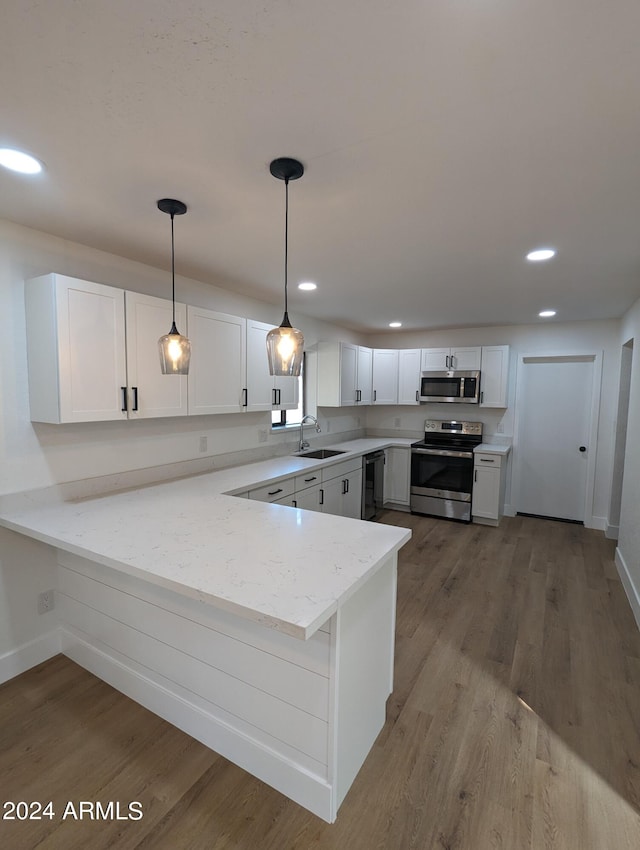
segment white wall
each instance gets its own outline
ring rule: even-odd
[[[601,321],[453,329],[414,333],[377,334],[368,336],[366,344],[372,347],[387,348],[419,348],[509,344],[511,371],[509,407],[504,411],[465,406],[456,407],[456,417],[465,416],[475,421],[483,421],[485,437],[514,436],[515,365],[519,354],[597,353],[603,351],[603,376],[597,446],[596,473],[593,514],[601,528],[607,526],[610,506],[611,482],[620,363],[619,348],[619,320]],[[421,405],[414,407],[373,407],[367,409],[366,420],[367,430],[375,433],[380,430],[400,432],[404,436],[419,436],[424,433],[423,423],[426,418],[443,419],[450,415],[451,407],[440,405]]]
[[[616,557],[637,621],[640,627],[640,343],[640,301],[639,299],[623,317],[619,342],[620,348],[630,341],[634,341],[628,411],[628,422],[620,514],[619,536]]]

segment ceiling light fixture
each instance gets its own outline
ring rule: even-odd
[[[285,157],[273,160],[270,164],[270,172],[275,178],[285,181],[285,227],[284,280],[284,314],[280,326],[268,332],[266,342],[270,376],[291,376],[296,377],[300,375],[303,356],[304,338],[301,331],[292,327],[288,315],[288,300],[287,287],[288,265],[288,185],[290,180],[295,180],[301,177],[305,171],[303,165],[295,159]]]
[[[553,258],[556,254],[556,250],[549,248],[545,248],[541,249],[537,249],[530,252],[525,256],[528,261],[535,262],[545,261]]]
[[[389,323],[389,327],[392,328],[397,328],[402,327],[402,323],[398,321],[394,321]]]
[[[40,173],[43,168],[42,163],[32,156],[24,152],[18,150],[7,148],[0,148],[0,164],[8,169],[18,173],[31,175]]]
[[[174,216],[186,214],[187,209],[186,205],[178,200],[170,199],[162,199],[157,202],[158,210],[171,215],[171,261],[172,283],[172,325],[169,333],[161,337],[158,342],[162,374],[177,375],[187,375],[189,371],[189,366],[191,351],[191,344],[188,338],[180,334],[175,324],[175,263],[174,240]]]
[[[305,291],[312,291],[318,288],[314,282],[308,281],[304,282],[298,283],[298,289]]]
[[[552,317],[556,315],[556,311],[554,310],[549,309],[547,310],[540,311],[538,315],[543,318]]]

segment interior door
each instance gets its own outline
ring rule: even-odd
[[[589,445],[592,422],[595,358],[591,356],[578,357],[522,357],[518,370],[518,420],[516,444],[514,448],[515,481],[515,506],[516,512],[584,522],[590,462],[595,461],[589,455],[596,448]]]

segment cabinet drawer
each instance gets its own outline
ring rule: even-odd
[[[320,469],[310,470],[303,474],[297,475],[295,478],[295,491],[299,492],[307,488],[320,484],[322,480],[322,473]]]
[[[474,455],[474,465],[481,467],[493,467],[500,468],[501,464],[502,456],[498,454],[487,453],[483,452],[476,452]]]
[[[249,499],[267,502],[279,501],[294,493],[295,485],[295,480],[291,478],[260,487],[249,491]]]
[[[359,457],[333,464],[322,469],[322,481],[325,482],[337,477],[345,477],[354,472],[362,468],[362,457]]]

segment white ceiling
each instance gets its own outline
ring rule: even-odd
[[[362,330],[379,330],[396,318],[408,329],[536,322],[539,309],[555,307],[558,321],[618,317],[640,294],[640,108],[640,4],[634,0],[420,0],[17,0],[2,0],[0,51],[0,145],[27,149],[46,162],[45,174],[27,179],[0,169],[0,217],[163,268],[169,265],[169,220],[155,208],[156,199],[169,196],[185,201],[190,211],[176,222],[176,271],[273,302],[281,301],[283,280],[284,185],[269,175],[268,164],[276,156],[295,156],[305,164],[305,176],[290,186],[290,315],[295,324],[296,311]],[[558,248],[558,258],[544,265],[524,262],[526,251],[547,244]],[[318,282],[316,293],[301,293],[293,286],[303,278]]]

